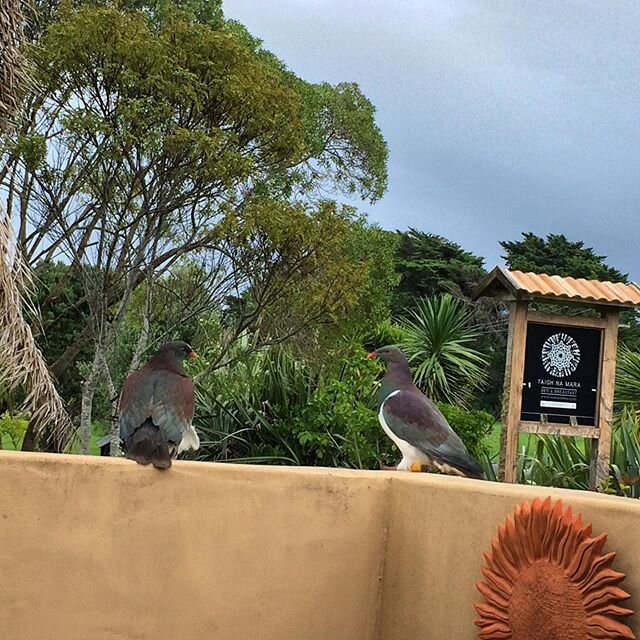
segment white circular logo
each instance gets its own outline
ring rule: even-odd
[[[579,347],[576,341],[570,336],[564,333],[558,333],[549,337],[544,343],[542,347],[542,360],[544,368],[548,373],[555,377],[565,377],[573,373],[579,365],[581,355]]]

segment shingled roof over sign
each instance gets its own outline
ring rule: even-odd
[[[605,282],[569,277],[512,271],[502,267],[495,267],[479,284],[472,295],[474,299],[484,296],[521,300],[538,298],[621,307],[631,307],[640,306],[640,288],[636,283]]]

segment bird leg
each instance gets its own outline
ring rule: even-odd
[[[423,470],[423,465],[420,463],[412,463],[410,466],[409,470],[412,472],[422,472]]]

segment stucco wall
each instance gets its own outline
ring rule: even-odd
[[[95,457],[40,455],[0,452],[0,637],[4,640],[237,640],[254,639],[365,640],[373,637],[380,593],[378,577],[382,555],[385,483],[369,474],[183,463],[177,463],[167,474],[126,461]]]
[[[637,539],[640,522],[640,502],[579,492],[541,490],[423,474],[178,463],[167,473],[108,458],[0,452],[0,637],[7,640],[173,640],[180,639],[393,640],[405,637],[456,640],[475,638],[473,603],[482,555],[502,518],[522,499],[550,495],[560,497],[610,538],[605,549],[618,551],[617,567],[628,573],[626,588],[634,594],[630,606],[640,608],[640,556]]]
[[[382,635],[383,640],[398,640],[406,638],[408,634],[433,640],[472,640],[477,630],[473,622],[476,616],[472,603],[481,599],[475,588],[476,581],[482,578],[480,567],[483,562],[483,551],[487,550],[500,522],[523,500],[549,496],[560,499],[576,513],[582,513],[584,522],[593,523],[594,536],[605,531],[609,536],[603,552],[617,551],[615,568],[626,573],[627,578],[623,586],[633,596],[628,602],[628,607],[640,612],[640,501],[586,492],[528,487],[520,485],[509,485],[422,474],[407,474],[401,480],[392,482],[390,521],[384,579]],[[630,625],[640,639],[640,614],[631,617]]]

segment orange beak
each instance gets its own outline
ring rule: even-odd
[[[198,354],[194,351],[192,351],[187,355],[188,359],[193,360],[197,359],[198,358]]]
[[[367,355],[368,360],[369,359],[374,359],[378,357],[376,352],[372,352]]]

